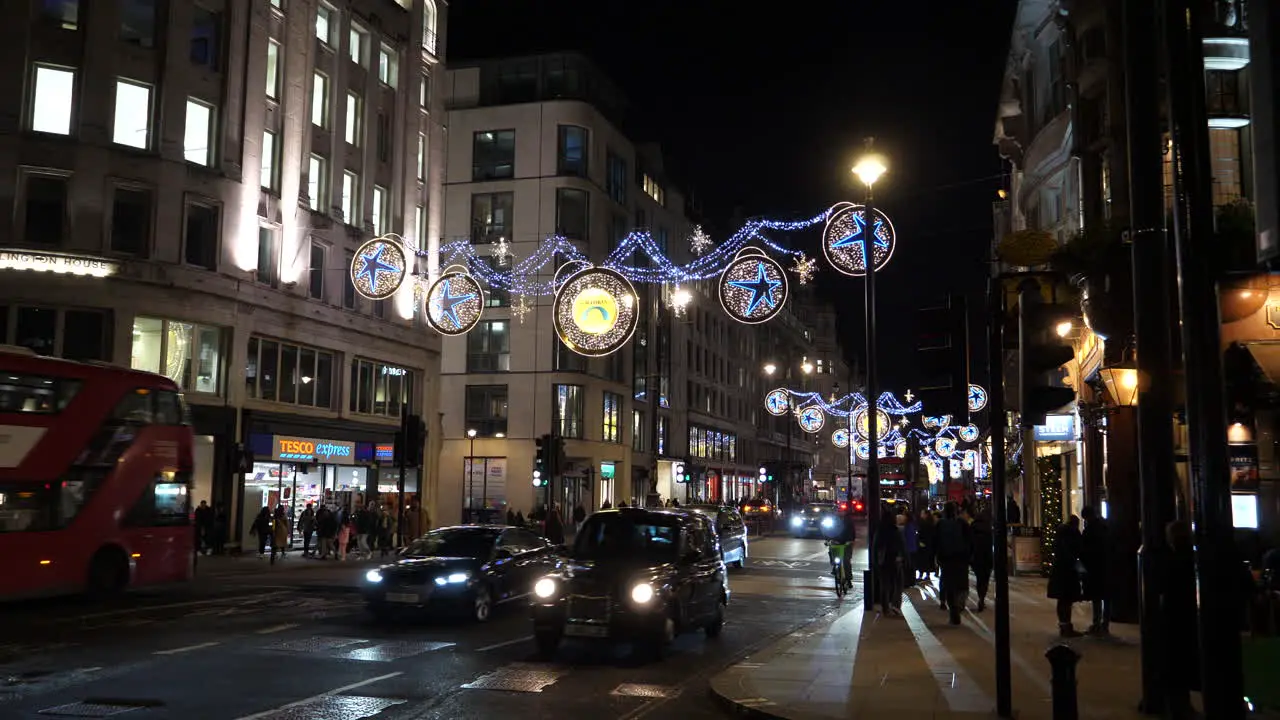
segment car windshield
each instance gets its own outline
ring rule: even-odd
[[[836,510],[835,505],[811,505],[808,509],[811,514],[817,514],[833,512]]]
[[[677,555],[680,534],[678,525],[672,520],[659,517],[629,517],[618,514],[604,514],[594,516],[587,521],[575,540],[574,557],[604,559],[642,555],[657,559],[673,558]]]
[[[455,529],[453,530],[440,530],[429,533],[410,544],[403,554],[409,557],[462,557],[487,559],[494,548],[498,533],[485,529]]]

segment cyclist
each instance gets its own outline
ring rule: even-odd
[[[852,580],[852,571],[850,566],[853,544],[856,539],[856,530],[852,504],[850,503],[842,514],[838,516],[835,531],[828,541],[830,561],[834,564],[836,553],[839,551],[846,585],[850,585]]]

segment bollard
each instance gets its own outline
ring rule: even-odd
[[[1044,653],[1051,664],[1052,720],[1079,720],[1077,689],[1076,666],[1081,656],[1076,650],[1065,644],[1057,644]]]

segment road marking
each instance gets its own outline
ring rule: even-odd
[[[264,711],[240,717],[236,720],[254,720],[260,718],[265,718],[288,709],[308,704],[327,697],[340,695],[349,691],[402,675],[402,672],[397,671],[364,680],[330,690],[325,692]]]
[[[508,646],[526,642],[533,639],[533,635],[529,635],[482,647],[476,649],[476,652],[484,652]]]
[[[256,631],[256,634],[263,635],[284,631],[299,626],[299,623],[285,623]]]
[[[155,655],[174,655],[187,652],[214,646],[220,645],[220,642],[212,641],[172,649],[152,652]]]
[[[909,600],[902,603],[901,610],[905,620],[915,638],[920,651],[935,678],[940,692],[946,699],[950,710],[957,712],[989,713],[994,707],[994,701],[975,683],[962,666],[936,637],[916,610],[913,603]]]
[[[270,593],[260,593],[226,596],[220,598],[173,603],[140,607],[82,615],[60,619],[59,623],[72,622],[82,622],[86,620],[101,618],[115,617],[152,611],[188,607],[196,607],[237,600],[241,600],[247,597],[252,597],[258,599],[289,594],[283,591]]]

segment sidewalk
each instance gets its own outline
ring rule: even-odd
[[[715,676],[711,682],[712,693],[742,715],[806,720],[892,717],[896,720],[994,717],[995,701],[993,611],[964,613],[961,626],[949,626],[947,614],[939,609],[935,586],[909,588],[903,603],[903,618],[891,618],[865,612],[862,603],[852,604]],[[1018,718],[1051,718],[1049,668],[1043,652],[1059,642],[1053,602],[1045,597],[1043,578],[1010,578],[1010,597],[1013,706]],[[1096,719],[1130,720],[1145,717],[1135,710],[1140,694],[1140,665],[1136,626],[1116,625],[1110,639],[1086,638],[1065,641],[1082,655],[1077,671],[1081,716]],[[1076,628],[1088,626],[1088,605],[1076,605]]]
[[[268,557],[259,557],[255,554],[211,556],[198,556],[194,577],[196,582],[247,580],[251,581],[286,575],[289,584],[317,588],[354,590],[359,587],[367,570],[395,560],[395,554],[383,559],[377,551],[370,560],[361,560],[349,555],[347,561],[321,560],[301,556],[300,552],[291,552],[284,561],[278,557],[273,565]]]

